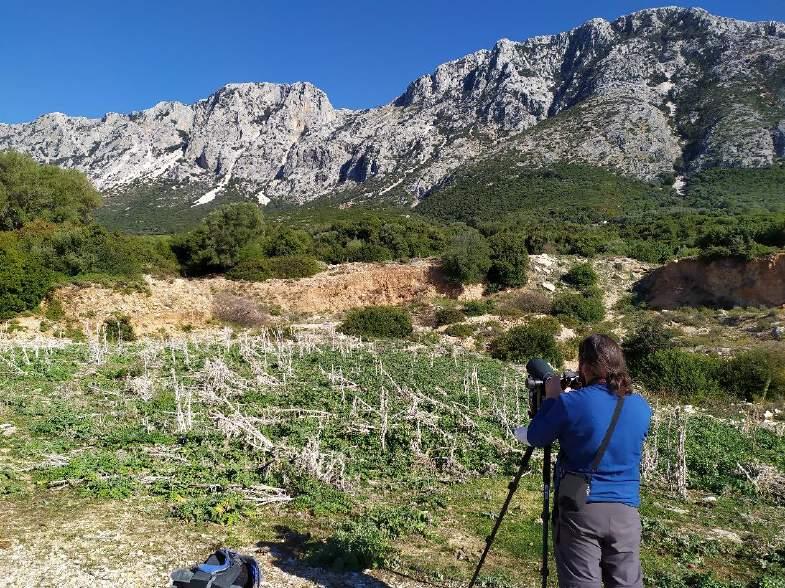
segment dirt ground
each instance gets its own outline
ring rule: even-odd
[[[460,296],[477,296],[472,292],[447,285],[432,261],[420,260],[408,264],[392,263],[378,264],[356,263],[333,266],[313,277],[294,280],[271,280],[255,283],[231,281],[221,277],[198,279],[166,279],[146,278],[149,294],[123,292],[100,286],[69,286],[59,289],[55,297],[62,303],[67,318],[91,330],[89,325],[100,325],[108,317],[116,313],[128,315],[138,335],[185,327],[201,328],[215,318],[226,318],[227,308],[237,304],[237,299],[247,300],[268,311],[309,315],[338,314],[355,307],[383,304],[400,304],[441,295]]]
[[[149,501],[89,501],[69,496],[54,496],[42,505],[38,502],[34,505],[8,501],[0,503],[4,515],[0,519],[0,574],[5,586],[34,586],[38,588],[149,588],[170,586],[168,575],[174,569],[203,561],[221,542],[220,529],[216,528],[215,535],[170,518],[160,504]],[[380,571],[339,574],[305,566],[290,555],[282,541],[275,540],[253,543],[238,550],[255,557],[262,567],[265,587],[286,588],[334,587],[339,588],[419,588],[424,585],[388,572]]]

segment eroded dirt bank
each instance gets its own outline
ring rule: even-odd
[[[449,286],[438,271],[435,262],[423,260],[407,264],[392,263],[386,264],[353,263],[333,267],[310,278],[295,280],[270,280],[258,283],[237,282],[218,277],[199,279],[158,279],[147,277],[149,295],[122,292],[101,286],[66,286],[54,294],[62,304],[67,317],[80,322],[100,324],[115,312],[129,316],[136,331],[141,334],[156,332],[162,328],[186,325],[197,327],[205,325],[241,298],[269,309],[276,308],[288,313],[321,314],[339,313],[355,307],[379,304],[400,304],[439,295],[459,295],[463,294]]]
[[[672,309],[682,306],[710,306],[714,307],[757,306],[775,307],[785,305],[785,253],[752,260],[737,258],[727,258],[708,260],[690,258],[668,264],[649,273],[638,285],[638,290],[649,306],[656,309]]]

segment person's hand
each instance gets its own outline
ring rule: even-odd
[[[554,374],[547,379],[545,383],[545,397],[549,399],[553,399],[558,398],[562,391],[561,384],[561,380],[558,376]]]
[[[527,431],[527,427],[523,426],[515,427],[514,434],[515,438],[522,443],[529,446]]]

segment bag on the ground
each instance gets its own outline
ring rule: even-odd
[[[171,573],[172,588],[258,588],[261,582],[261,572],[257,563],[252,557],[241,555],[227,549],[220,549],[214,553],[203,563],[193,567],[178,569]]]

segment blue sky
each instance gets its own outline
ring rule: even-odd
[[[335,106],[362,108],[387,103],[404,90],[408,82],[445,61],[491,45],[502,36],[519,41],[534,35],[561,32],[595,16],[611,18],[642,8],[673,4],[631,1],[552,0],[536,2],[515,0],[126,0],[0,0],[0,68],[4,80],[0,103],[0,122],[25,122],[51,110],[87,116],[146,108],[161,100],[196,101],[228,82],[257,81],[309,81],[326,91]],[[707,0],[698,5],[717,14],[753,20],[785,20],[785,0]]]

